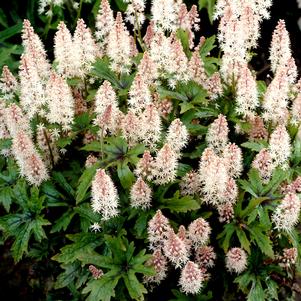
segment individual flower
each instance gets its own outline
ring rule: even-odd
[[[188,254],[189,256],[188,250],[184,241],[176,235],[172,229],[168,229],[167,236],[165,240],[164,239],[164,244],[163,248],[164,254],[170,261],[170,262],[174,264],[176,268],[181,267],[188,261]]]
[[[187,145],[189,137],[188,131],[186,127],[181,121],[178,117],[177,119],[173,120],[170,125],[167,132],[166,141],[175,152],[179,152]]]
[[[165,257],[162,253],[161,249],[155,249],[149,261],[147,261],[146,265],[154,267],[155,271],[155,275],[151,276],[144,276],[144,282],[147,283],[154,283],[158,284],[163,280],[166,278],[167,265],[167,261]]]
[[[195,247],[202,245],[205,245],[208,241],[210,236],[211,230],[211,228],[208,222],[202,218],[198,218],[191,223],[188,228],[188,236],[192,243]]]
[[[157,210],[156,214],[152,217],[152,219],[148,222],[148,226],[147,230],[148,234],[148,239],[150,243],[150,249],[152,249],[161,248],[167,236],[167,232],[171,230],[168,219],[164,216],[160,210]]]
[[[236,247],[229,250],[226,255],[226,267],[229,272],[234,272],[238,274],[242,273],[247,267],[247,255],[245,251],[242,249]]]
[[[214,262],[216,259],[216,255],[214,251],[213,247],[209,246],[201,246],[195,249],[195,260],[197,264],[201,267],[206,268],[210,268],[214,266]]]
[[[284,125],[279,125],[272,133],[270,137],[269,144],[269,149],[270,155],[276,167],[277,166],[284,166],[284,165],[290,156],[291,152],[290,137]]]
[[[153,165],[153,169],[152,172],[155,179],[154,178],[154,182],[158,185],[163,185],[174,181],[176,177],[176,175],[178,164],[178,156],[171,146],[167,143],[158,151],[158,152],[155,160]]]
[[[197,264],[191,261],[188,261],[183,269],[182,269],[179,282],[180,288],[180,290],[186,294],[195,294],[199,293],[203,285],[203,281],[204,279],[202,271],[199,268]]]
[[[71,90],[64,78],[57,74],[53,72],[51,75],[46,87],[46,99],[48,106],[49,111],[47,113],[46,117],[50,123],[56,123],[62,126],[63,130],[70,130],[73,122],[74,114],[74,101]]]
[[[296,224],[298,223],[301,203],[298,197],[295,193],[288,193],[281,202],[276,209],[272,216],[272,220],[275,226],[275,229],[282,231],[291,231]]]
[[[118,208],[117,210],[119,199],[116,188],[112,180],[109,175],[107,175],[103,169],[98,169],[92,182],[92,208],[94,212],[101,213],[104,220],[107,220],[117,215],[118,213]]]
[[[201,190],[201,185],[197,171],[191,171],[187,173],[186,173],[184,177],[181,179],[180,186],[180,190],[182,195],[192,195],[199,194]]]
[[[102,277],[104,273],[103,272],[101,269],[97,269],[94,265],[89,265],[89,271],[91,272],[92,276],[94,279],[98,279]]]
[[[96,223],[93,223],[90,227],[91,230],[95,232],[100,232],[101,231],[101,227],[99,223],[95,222]]]
[[[215,119],[213,123],[212,122],[208,128],[208,131],[206,136],[206,140],[208,144],[209,147],[211,147],[215,150],[219,151],[223,149],[227,145],[228,141],[228,136],[229,130],[227,121],[225,116],[221,114],[220,114],[217,119]]]
[[[150,207],[151,205],[151,198],[152,192],[150,187],[144,182],[142,178],[138,178],[137,180],[132,187],[130,193],[130,198],[131,206],[135,208],[139,208],[146,209]]]

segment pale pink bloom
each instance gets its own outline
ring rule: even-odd
[[[167,261],[165,257],[163,255],[161,249],[155,249],[150,260],[146,263],[147,266],[151,266],[154,267],[156,274],[152,276],[144,276],[144,282],[147,283],[154,283],[159,284],[160,282],[166,278],[167,266]]]
[[[252,167],[258,170],[259,174],[261,177],[264,183],[267,183],[269,180],[271,176],[274,169],[274,166],[272,158],[270,153],[268,149],[262,149],[255,157],[252,163]]]
[[[281,231],[286,231],[290,232],[293,228],[298,222],[299,219],[300,209],[301,204],[299,199],[297,195],[293,193],[288,193],[277,207],[272,216],[272,220],[275,226],[275,229]]]
[[[156,31],[157,30],[168,31],[172,32],[172,31],[176,30],[178,21],[178,15],[180,7],[179,2],[174,0],[154,0],[152,1],[151,12],[151,19],[154,23]]]
[[[129,33],[124,24],[121,13],[118,11],[113,28],[109,31],[108,35],[108,39],[107,48],[106,52],[109,57],[111,61],[111,69],[118,73],[128,73],[131,62],[132,50],[131,39]]]
[[[21,55],[21,62],[19,67],[20,89],[20,104],[22,108],[27,114],[27,116],[31,119],[37,114],[44,115],[44,111],[43,108],[46,103],[45,90],[45,83],[39,75],[38,70],[33,62],[32,58],[31,58],[26,54]]]
[[[291,122],[296,125],[300,123],[301,119],[301,93],[298,93],[298,94],[294,100],[293,101],[291,112],[292,117]]]
[[[156,213],[148,223],[148,228],[147,230],[148,234],[148,238],[150,245],[149,244],[150,249],[162,248],[163,244],[167,237],[167,232],[171,230],[171,228],[169,224],[169,220],[162,214],[161,210],[157,210],[157,212]]]
[[[101,86],[97,90],[95,98],[95,106],[96,118],[94,123],[100,126],[104,130],[108,129],[114,133],[117,127],[117,121],[119,112],[118,105],[117,97],[115,92],[110,82],[105,80]]]
[[[166,143],[158,152],[155,160],[154,163],[152,172],[153,172],[154,179],[154,183],[158,185],[162,185],[175,181],[178,165],[178,155],[168,143]]]
[[[103,45],[107,44],[106,43],[106,39],[108,35],[113,28],[114,24],[114,19],[113,12],[111,8],[108,0],[102,0],[96,18],[96,30],[95,34],[98,40],[100,40]]]
[[[279,265],[283,267],[288,268],[293,266],[296,264],[298,256],[298,252],[297,248],[285,248],[283,251],[283,256],[279,256],[279,261],[280,259]]]
[[[208,128],[208,131],[206,136],[206,140],[208,144],[208,146],[219,152],[220,151],[224,149],[228,142],[228,136],[229,130],[227,121],[225,116],[221,114],[220,114],[217,119],[215,119],[213,123],[212,122]]]
[[[188,236],[194,246],[196,247],[207,244],[209,240],[211,231],[211,228],[208,222],[202,218],[198,218],[191,223],[188,228]]]
[[[84,77],[91,69],[93,64],[97,57],[101,56],[100,51],[96,43],[93,38],[91,30],[87,27],[83,19],[78,19],[76,28],[74,34],[73,39],[74,55],[73,59],[74,61],[73,66],[74,64],[74,71],[78,77]]]
[[[144,9],[145,11],[145,0],[126,0],[123,2],[127,2],[128,3],[127,8],[125,12],[126,17],[125,20],[134,26],[134,29],[137,30],[142,26],[145,20]]]
[[[142,158],[141,158],[137,164],[135,171],[136,176],[141,177],[148,180],[148,181],[152,180],[153,177],[154,159],[150,153],[149,151],[145,151]]]
[[[185,242],[178,237],[171,228],[167,233],[167,237],[164,241],[164,245],[163,248],[164,254],[170,261],[170,262],[174,264],[176,268],[181,267],[188,261],[188,255],[189,255]]]
[[[205,71],[204,64],[201,58],[199,53],[199,49],[198,48],[193,52],[188,65],[188,70],[190,78],[199,84],[205,87],[206,87],[206,82],[208,78],[206,73]]]
[[[138,73],[134,79],[129,91],[129,97],[128,102],[129,106],[134,112],[138,113],[142,111],[148,105],[152,102],[152,99],[150,91],[148,85],[146,81],[145,82],[143,76]]]
[[[18,83],[16,79],[10,71],[8,67],[9,66],[4,66],[2,70],[2,74],[0,80],[0,91],[4,100],[8,100],[12,98],[15,94],[18,88]]]
[[[141,120],[141,129],[140,127],[141,132],[140,139],[142,143],[148,146],[152,149],[156,149],[156,143],[160,140],[161,134],[162,124],[161,120],[160,115],[156,107],[152,104],[148,105],[147,105],[143,113],[140,114],[139,117]]]
[[[240,68],[237,76],[236,95],[236,101],[237,105],[236,109],[237,113],[242,115],[245,117],[249,116],[253,116],[255,110],[259,105],[257,87],[256,79],[254,77],[246,64],[242,64]]]
[[[59,151],[56,145],[55,141],[52,136],[48,129],[43,126],[45,125],[40,124],[37,128],[36,138],[37,144],[39,148],[42,152],[42,155],[43,159],[47,166],[50,166],[57,163],[60,157]]]
[[[0,139],[6,139],[10,138],[10,136],[7,125],[6,124],[6,118],[9,120],[10,119],[5,116],[7,116],[7,109],[5,108],[5,104],[1,99],[0,101]],[[11,124],[13,123],[11,122],[10,122]]]
[[[66,81],[66,80],[59,75],[53,72],[51,75],[46,87],[46,98],[48,106],[49,111],[47,112],[46,117],[50,123],[56,123],[62,126],[63,130],[67,130],[71,129],[71,126],[73,122],[74,114],[74,101],[71,90]]]
[[[209,246],[199,246],[195,251],[195,260],[198,265],[202,268],[210,268],[214,266],[214,262],[216,259],[216,255],[214,251],[213,247]]]
[[[23,113],[21,109],[17,104],[13,103],[11,103],[5,110],[3,116],[5,120],[7,128],[9,131],[11,136],[14,136],[21,130],[25,132],[30,136],[31,136],[31,131],[30,127],[29,120]]]
[[[178,153],[188,144],[189,135],[188,131],[186,127],[181,121],[178,117],[172,121],[168,129],[166,139],[166,143],[168,143],[173,150]]]
[[[117,210],[119,199],[116,188],[112,180],[109,175],[107,175],[103,169],[98,169],[92,182],[92,192],[91,190],[92,198],[92,207],[93,211],[101,214],[103,219],[106,220],[118,215],[118,208]]]
[[[220,74],[219,72],[216,72],[208,78],[205,84],[205,88],[207,89],[209,96],[210,99],[214,100],[220,96],[222,94],[223,90]]]
[[[167,118],[170,113],[172,112],[173,108],[173,104],[171,100],[167,98],[157,102],[157,107],[159,111],[161,116],[165,118]]]
[[[250,140],[258,140],[262,139],[266,140],[268,136],[268,133],[265,127],[263,120],[260,116],[256,116],[250,120],[251,129],[250,130],[248,133]]]
[[[189,238],[189,234],[184,225],[180,225],[178,229],[178,231],[177,235],[185,244],[187,250],[190,255],[190,251],[192,243],[192,242]]]
[[[229,176],[234,178],[238,178],[240,175],[243,169],[243,161],[242,152],[240,148],[234,143],[230,143],[224,148],[223,153],[223,157],[225,161],[225,165],[227,169]]]
[[[56,68],[58,73],[63,75],[67,77],[73,77],[77,76],[77,74],[74,65],[78,62],[75,62],[76,53],[74,52],[78,50],[74,47],[71,34],[67,27],[63,21],[61,21],[58,26],[58,29],[55,35],[54,40],[54,51],[55,61],[58,63]]]
[[[146,184],[142,178],[138,178],[137,180],[132,187],[130,193],[130,199],[131,207],[144,209],[144,210],[151,207],[151,203],[152,191],[150,187]]]
[[[282,66],[287,63],[287,62],[291,57],[290,41],[289,34],[286,29],[285,23],[284,20],[279,20],[277,25],[273,33],[270,51],[270,55],[271,67],[272,71],[275,73],[279,66]]]
[[[299,176],[290,184],[286,185],[283,187],[281,187],[281,192],[282,194],[295,193],[300,193],[301,191],[301,176]]]
[[[229,177],[226,183],[225,189],[219,193],[219,205],[227,204],[228,203],[232,205],[235,204],[238,196],[238,188],[236,183],[234,179]]]
[[[194,36],[195,38],[194,31],[199,31],[199,24],[200,20],[196,5],[192,5],[192,6],[189,12],[187,10],[187,6],[183,3],[182,3],[179,8],[178,15],[178,27],[184,30],[188,33],[189,40],[189,44],[190,48],[193,48],[194,44]]]
[[[219,204],[217,207],[218,212],[219,216],[219,221],[223,223],[224,222],[228,223],[232,220],[234,216],[234,212],[233,205],[231,202],[227,202],[223,204]]]
[[[94,265],[89,265],[89,270],[91,273],[93,278],[96,279],[100,279],[103,275],[104,274],[102,270],[101,269],[97,269]]]
[[[49,75],[50,69],[50,65],[47,59],[46,52],[44,46],[39,37],[34,31],[30,23],[30,21],[25,19],[23,22],[22,37],[22,43],[24,47],[24,53],[31,62],[32,66],[36,71],[39,77],[43,79],[47,79]]]
[[[157,71],[157,67],[154,61],[152,60],[147,51],[145,51],[141,60],[138,66],[138,70],[137,74],[138,74],[142,77],[145,82],[146,83],[150,85],[151,84],[156,80],[158,76]]]
[[[30,184],[39,186],[44,180],[48,179],[48,175],[46,167],[41,158],[37,152],[31,139],[29,135],[24,131],[20,129],[13,137],[12,151],[20,170],[20,174],[25,177]]]
[[[284,167],[287,162],[287,161],[291,154],[291,150],[290,137],[284,125],[279,125],[272,133],[270,137],[269,144],[269,151],[275,167],[280,166]]]
[[[127,141],[130,146],[137,144],[141,136],[141,122],[138,117],[137,117],[133,111],[128,111],[128,112],[124,117],[122,121],[121,129],[122,131],[122,135]]]
[[[226,267],[229,272],[234,272],[238,274],[242,273],[247,267],[247,255],[245,251],[243,249],[239,248],[236,247],[229,250],[226,255]]]
[[[89,168],[90,167],[94,165],[98,160],[97,157],[93,156],[95,155],[90,154],[87,158],[85,162],[85,167]]]
[[[197,264],[191,261],[189,261],[189,263],[188,261],[183,269],[182,269],[179,281],[180,289],[180,290],[186,294],[198,294],[202,288],[203,284],[204,277],[202,272]]]
[[[190,171],[181,179],[180,186],[181,194],[185,196],[186,195],[195,195],[199,194],[201,190],[201,185],[197,171]]]
[[[224,202],[225,194],[229,178],[226,166],[225,167],[224,159],[217,156],[211,148],[206,148],[203,153],[201,158],[199,170],[199,177],[202,187],[202,193],[204,201],[213,205],[217,205],[220,201]]]
[[[153,20],[151,20],[146,30],[146,33],[144,37],[143,36],[143,40],[148,48],[150,48],[152,41],[155,35],[155,25]]]

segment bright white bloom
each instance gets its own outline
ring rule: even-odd
[[[156,30],[171,31],[171,32],[176,30],[178,23],[178,15],[180,7],[180,5],[182,1],[168,0],[153,0],[152,3],[151,9],[152,21],[154,21],[154,23]]]
[[[2,73],[0,80],[0,91],[2,95],[1,97],[5,100],[9,100],[9,99],[13,98],[14,95],[18,88],[18,83],[16,79],[10,71],[8,67],[7,66],[3,66]]]
[[[239,274],[245,270],[247,266],[247,255],[245,251],[243,249],[239,248],[231,248],[226,255],[226,268],[227,268],[229,272],[234,272],[238,274]]]
[[[213,123],[208,127],[208,131],[206,136],[206,140],[208,144],[208,146],[214,149],[215,150],[220,151],[224,149],[228,142],[228,134],[229,130],[227,121],[225,116],[221,114],[220,114],[217,119],[215,119]]]
[[[91,230],[95,232],[100,232],[101,230],[101,225],[100,227],[99,223],[95,222],[97,223],[93,223],[90,227]]]
[[[279,20],[277,25],[273,33],[270,52],[271,69],[275,73],[279,66],[284,66],[287,62],[291,57],[290,40],[288,32],[287,32],[284,20]]]
[[[163,250],[166,257],[174,264],[176,268],[181,267],[188,261],[188,257],[189,253],[186,247],[186,246],[185,242],[176,235],[172,229],[170,229],[167,233],[167,237],[164,242],[164,245]]]
[[[92,63],[95,61],[96,57],[100,56],[100,51],[97,46],[94,40],[90,29],[86,25],[83,19],[79,19],[73,36],[74,58],[73,56],[75,72],[78,77],[85,77],[86,73],[90,71],[92,67]]]
[[[111,66],[112,70],[118,73],[129,73],[129,67],[131,64],[132,49],[131,42],[131,38],[128,31],[125,26],[120,12],[118,12],[116,17],[115,22],[113,27],[108,34],[108,42],[106,51],[111,61]]]
[[[272,216],[272,220],[275,226],[275,229],[282,231],[291,231],[296,224],[297,224],[299,219],[300,209],[301,204],[299,199],[297,195],[293,193],[288,193],[284,198],[276,209],[273,215]]]
[[[106,42],[106,39],[109,33],[113,28],[114,24],[114,19],[113,12],[111,8],[108,0],[102,0],[99,9],[98,13],[96,17],[96,29],[97,29],[95,33],[98,40],[102,40],[101,41],[105,46]]]
[[[38,74],[38,71],[33,62],[25,53],[21,57],[21,63],[19,69],[20,69],[19,73],[20,81],[20,104],[22,108],[27,114],[31,120],[36,114],[44,115],[43,107],[46,103],[45,90],[45,84]]]
[[[160,210],[156,210],[158,211],[156,213],[148,223],[148,228],[147,230],[148,234],[148,238],[150,245],[150,249],[154,249],[163,247],[163,242],[165,241],[167,236],[167,232],[171,230],[168,219],[164,216]]]
[[[292,117],[291,122],[296,125],[300,123],[301,119],[301,93],[299,93],[295,99],[294,98],[291,111]]]
[[[269,151],[272,159],[275,166],[284,166],[291,154],[290,136],[289,135],[284,125],[279,125],[272,133],[270,137],[269,144]]]
[[[146,209],[150,207],[151,205],[151,198],[152,192],[150,187],[144,182],[142,178],[138,178],[137,180],[132,187],[130,193],[130,198],[131,206],[135,208],[139,208]]]
[[[61,21],[58,26],[58,29],[55,35],[54,40],[54,50],[55,60],[57,63],[57,72],[66,76],[66,77],[70,77],[77,76],[76,71],[76,64],[75,59],[77,55],[74,51],[78,51],[74,47],[71,34],[67,27],[63,21]]]
[[[145,11],[145,0],[125,0],[127,1],[124,1],[128,3],[127,8],[125,13],[126,17],[125,20],[134,26],[134,27],[137,31],[143,24],[145,20],[144,9]]]
[[[153,174],[155,178],[154,182],[158,185],[163,185],[174,181],[176,177],[176,175],[178,164],[178,156],[171,146],[167,143],[158,151],[153,167]]]
[[[242,152],[241,150],[237,145],[233,143],[229,143],[225,148],[223,151],[223,159],[224,157],[226,167],[228,171],[229,176],[235,178],[239,177],[243,169],[243,163]]]
[[[46,116],[50,123],[56,123],[62,125],[63,130],[69,130],[73,122],[74,112],[74,101],[71,90],[66,81],[59,75],[53,72],[51,75],[46,87],[46,97],[49,111]]]
[[[182,123],[180,119],[176,118],[178,119],[173,120],[168,129],[167,135],[166,138],[166,143],[168,143],[174,151],[178,153],[179,152],[187,145],[189,136],[186,126]]]
[[[256,79],[253,76],[247,65],[248,64],[243,64],[239,70],[238,75],[236,89],[236,98],[237,106],[236,111],[245,117],[248,116],[253,116],[255,109],[259,106],[257,87]]]
[[[189,238],[192,242],[195,247],[207,244],[211,232],[211,228],[208,222],[202,218],[198,218],[191,223],[188,228],[188,236]]]
[[[116,188],[109,175],[107,175],[103,169],[98,169],[94,178],[92,182],[92,208],[94,212],[101,213],[104,220],[107,220],[117,215],[118,215],[118,208],[117,210],[119,199]]]
[[[180,290],[186,294],[198,294],[202,288],[203,284],[204,277],[202,272],[196,263],[192,262],[193,261],[188,261],[183,269],[182,269],[179,281],[180,289]]]
[[[138,113],[142,111],[148,105],[152,102],[152,99],[151,94],[146,81],[145,83],[143,76],[139,74],[137,74],[130,88],[129,93],[129,98],[128,100],[129,106],[134,112]]]
[[[59,6],[59,7],[63,6],[63,5],[66,0],[38,0],[39,4],[39,6],[38,10],[39,14],[43,14],[45,11],[47,16],[51,16],[52,14],[53,5],[54,6]],[[47,7],[49,9],[46,11]]]

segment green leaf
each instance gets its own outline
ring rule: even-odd
[[[235,225],[231,223],[230,224],[226,224],[224,227],[224,229],[217,237],[217,239],[222,239],[222,244],[221,244],[223,249],[225,253],[228,251],[230,243],[230,241],[236,229]]]
[[[9,38],[20,33],[22,29],[23,25],[22,23],[18,23],[18,24],[12,26],[0,32],[0,42],[3,42]]]
[[[179,191],[176,191],[173,197],[174,198],[163,199],[159,202],[163,205],[161,205],[160,208],[166,208],[172,211],[173,212],[186,212],[199,209],[200,207],[199,203],[191,196],[185,196],[181,197]]]
[[[288,175],[287,171],[284,170],[280,168],[277,168],[274,172],[272,178],[268,184],[269,185],[265,186],[262,192],[262,195],[271,194],[273,194],[276,189],[279,188],[280,184],[286,179]]]
[[[251,226],[247,228],[248,230],[251,234],[252,241],[254,241],[260,249],[262,253],[266,255],[271,258],[274,258],[274,254],[272,246],[272,242],[269,238],[268,235],[263,233],[261,228],[256,226],[251,227]]]
[[[79,183],[76,192],[76,204],[78,204],[85,199],[87,192],[91,185],[92,180],[95,174],[97,169],[100,167],[100,163],[97,163],[92,166],[86,169],[85,169],[83,173],[79,179]]]
[[[92,152],[90,151],[95,152],[101,152],[102,150],[102,145],[100,141],[92,141],[91,143],[87,144],[83,147],[80,149],[83,150],[87,151]]]
[[[260,152],[260,151],[268,146],[268,143],[266,141],[262,141],[260,142],[245,142],[240,145],[243,147],[249,149],[256,152]]]
[[[250,291],[247,297],[247,301],[254,301],[265,300],[265,294],[261,284],[261,282],[258,278],[256,281],[253,281]]]
[[[135,300],[142,300],[144,299],[143,295],[147,293],[147,291],[143,285],[144,284],[140,283],[136,276],[134,272],[130,270],[127,274],[123,274],[123,279],[126,287],[128,291],[131,298]]]
[[[117,173],[121,183],[122,187],[126,189],[129,189],[132,185],[135,180],[135,177],[133,173],[129,168],[128,165],[123,162],[117,165]]]
[[[252,198],[249,202],[248,206],[241,212],[240,217],[242,218],[247,216],[260,204],[265,201],[269,199],[270,198],[265,197],[261,197],[259,198]]]
[[[216,36],[214,35],[206,39],[204,43],[201,47],[199,51],[200,54],[202,58],[206,57],[210,52],[211,51],[215,48],[216,48],[215,42],[216,40]],[[209,2],[211,0],[205,0]]]
[[[245,231],[241,230],[243,229],[237,228],[236,229],[236,233],[242,248],[246,250],[250,255],[251,252],[250,247],[250,243],[246,235]]]
[[[75,192],[74,190],[67,181],[63,174],[60,172],[53,172],[52,175],[52,177],[59,186],[64,189],[65,193],[66,192],[72,197],[74,196]]]
[[[66,231],[68,227],[71,222],[71,221],[75,214],[75,212],[70,209],[68,209],[62,216],[55,221],[55,223],[52,228],[50,233],[54,233],[62,231]]]
[[[77,234],[70,234],[65,236],[74,242],[68,245],[67,245],[60,249],[60,254],[58,254],[52,257],[53,260],[63,263],[71,263],[78,259],[78,257],[86,254],[90,252],[96,247],[103,243],[102,242],[101,238],[100,240],[100,235],[98,235],[94,233],[79,233]]]
[[[75,281],[76,276],[78,276],[80,269],[81,271],[80,264],[77,260],[76,262],[75,262],[71,264],[62,264],[61,266],[65,271],[60,274],[57,278],[54,287],[56,289],[60,289],[66,287]]]
[[[3,187],[0,191],[0,203],[4,206],[4,210],[5,208],[6,212],[9,212],[10,210],[10,206],[12,202],[12,199],[14,195],[12,188],[9,186],[5,186],[7,187]]]
[[[178,29],[176,33],[177,38],[180,40],[185,54],[189,57],[190,55],[189,38],[188,32],[182,29]]]
[[[89,293],[89,295],[86,300],[89,301],[110,301],[111,297],[115,297],[115,288],[121,276],[119,269],[115,269],[110,271],[103,275],[100,279],[96,280],[92,280],[88,282],[87,286],[83,289],[83,293],[85,294]]]

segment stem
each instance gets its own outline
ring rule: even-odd
[[[76,26],[76,23],[80,17],[82,8],[83,0],[80,0],[78,12],[77,10],[77,16],[75,21],[75,25],[73,26]]]
[[[48,137],[46,132],[44,128],[43,131],[43,133],[46,140],[46,141],[50,155],[51,163],[53,169],[55,164],[54,162],[54,159],[52,151]]]
[[[53,15],[51,12],[50,18],[49,16],[47,24],[44,31],[44,34],[46,40],[48,35],[49,30],[52,20]],[[51,3],[50,6],[49,10],[52,11],[53,6]]]
[[[104,139],[104,125],[101,130],[101,157],[102,161],[104,157],[103,151],[104,145],[103,141]]]

